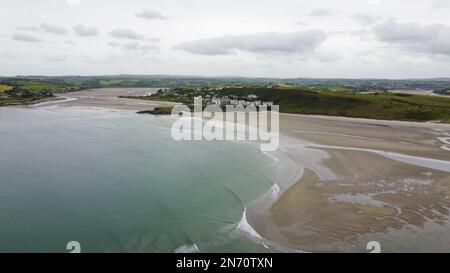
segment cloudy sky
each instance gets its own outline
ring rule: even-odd
[[[418,78],[450,76],[450,0],[307,0],[112,0],[2,0],[0,5],[2,12],[0,28],[0,75],[61,75],[156,74],[220,76],[311,77],[388,78]]]

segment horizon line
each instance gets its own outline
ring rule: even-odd
[[[302,79],[307,79],[330,80],[437,80],[441,79],[450,80],[450,76],[442,76],[430,77],[418,78],[412,77],[398,78],[376,77],[330,77],[281,77],[259,76],[238,76],[232,75],[224,76],[226,75],[218,76],[192,75],[188,75],[164,74],[100,74],[82,75],[78,74],[56,75],[47,75],[31,74],[29,75],[18,75],[8,76],[0,75],[0,78],[9,78],[32,77],[74,77],[122,77],[126,76],[141,77],[159,77],[200,78],[208,79],[221,78],[230,78],[253,79],[295,80]]]

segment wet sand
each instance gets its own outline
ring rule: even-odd
[[[262,236],[270,241],[274,241],[293,249],[316,252],[323,251],[367,252],[366,247],[369,238],[383,242],[390,238],[389,245],[384,251],[396,251],[395,245],[412,246],[401,251],[450,251],[450,247],[433,247],[434,241],[415,241],[414,236],[390,236],[390,233],[414,229],[416,233],[426,232],[430,223],[449,230],[440,235],[439,240],[450,242],[449,216],[450,200],[450,152],[445,149],[447,137],[450,132],[450,125],[331,117],[291,115],[281,114],[280,119],[280,131],[286,137],[281,140],[281,148],[304,170],[301,178],[290,186],[286,188],[276,202],[267,210],[257,212],[249,216],[249,221]],[[314,161],[311,153],[305,154],[302,146],[326,152],[327,156]],[[395,157],[393,153],[403,155],[414,156],[414,160]]]
[[[156,93],[159,88],[103,88],[99,89],[93,89],[61,94],[56,94],[56,98],[42,102],[36,103],[28,107],[45,107],[49,106],[66,107],[81,107],[104,108],[122,110],[134,110],[138,111],[145,110],[153,110],[155,107],[162,106],[174,105],[174,103],[166,102],[146,101],[133,99],[119,98],[119,96],[142,96]]]

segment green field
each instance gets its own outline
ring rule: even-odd
[[[337,92],[326,89],[319,90],[303,89],[267,89],[254,88],[247,90],[225,90],[226,93],[239,94],[243,92],[247,94],[253,93],[260,96],[263,100],[273,101],[280,106],[280,111],[288,113],[309,114],[328,115],[354,117],[360,117],[378,119],[420,121],[435,121],[450,122],[450,98],[433,96],[402,94],[380,93],[364,94],[349,92]]]
[[[4,93],[6,91],[12,90],[13,88],[13,86],[7,85],[0,85],[0,94]]]
[[[140,80],[126,79],[113,79],[109,80],[100,80],[100,84],[105,87],[124,86],[134,86],[138,85],[139,81]]]
[[[18,82],[11,81],[11,84],[0,84],[0,92],[3,96],[0,99],[0,106],[3,106],[17,104],[26,103],[46,98],[51,97],[53,92],[60,90],[64,90],[57,84],[40,82],[28,81],[16,81]],[[12,91],[6,93],[5,91]]]
[[[59,84],[40,82],[22,82],[17,84],[17,86],[23,89],[27,90],[32,93],[35,93],[45,91],[52,91],[54,92],[60,90],[64,90],[64,86]]]

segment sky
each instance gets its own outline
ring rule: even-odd
[[[103,75],[126,74],[153,75],[157,74],[178,75],[264,77],[292,78],[297,77],[344,78],[417,78],[450,77],[450,0],[275,0],[92,0],[2,0],[0,6],[2,13],[0,21],[0,76],[24,75]]]

